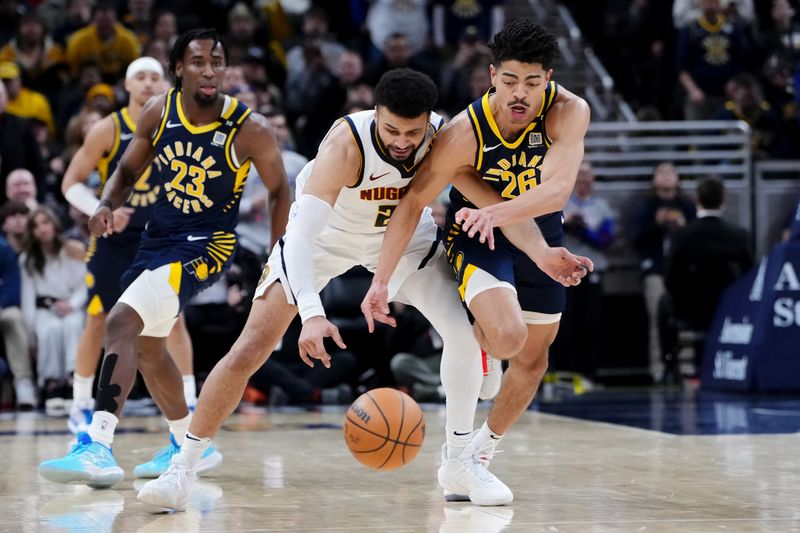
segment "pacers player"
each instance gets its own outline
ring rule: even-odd
[[[476,461],[488,465],[502,436],[529,406],[547,367],[549,347],[556,334],[565,299],[564,288],[552,281],[512,243],[502,235],[493,235],[492,228],[535,218],[550,246],[560,244],[563,235],[561,211],[571,193],[583,155],[583,139],[591,116],[587,103],[551,80],[552,65],[558,54],[556,38],[528,20],[515,20],[498,33],[490,45],[494,58],[490,71],[493,87],[452,121],[438,136],[436,146],[419,171],[414,186],[396,209],[386,234],[378,268],[362,306],[367,318],[382,320],[387,310],[386,287],[401,258],[403,248],[412,239],[414,222],[425,206],[436,197],[455,173],[472,173],[493,187],[506,201],[476,211],[458,182],[452,190],[445,246],[458,283],[460,295],[475,321],[474,329],[482,347],[499,358],[509,359],[509,365],[488,420],[462,450],[449,450],[439,471],[439,482],[454,500],[467,497],[474,503],[483,504],[482,485],[475,483],[470,471]]]
[[[160,189],[150,171],[157,171],[153,164],[138,178],[126,204],[115,212],[115,234],[106,238],[92,238],[87,256],[87,282],[89,294],[85,325],[78,347],[73,386],[73,401],[68,422],[69,429],[75,434],[88,429],[93,406],[92,392],[94,377],[101,351],[107,313],[116,302],[121,293],[120,280],[133,261],[145,223],[149,220]],[[62,190],[67,200],[76,208],[90,216],[95,212],[99,204],[99,195],[133,137],[142,108],[149,98],[163,91],[164,79],[161,63],[150,57],[142,57],[132,62],[126,70],[125,87],[129,95],[129,105],[101,120],[90,129],[83,145],[72,159],[62,182]],[[184,393],[188,406],[196,404],[191,343],[182,317],[168,337],[167,344],[183,376]],[[88,188],[86,183],[89,176],[96,168],[100,179],[98,191]]]
[[[318,294],[330,279],[359,264],[374,270],[386,227],[401,198],[413,189],[413,177],[443,121],[432,111],[438,96],[435,84],[425,75],[409,69],[395,69],[384,74],[375,89],[376,109],[348,115],[336,122],[322,142],[316,159],[308,164],[297,178],[297,196],[286,235],[273,250],[264,272],[245,328],[229,353],[216,366],[206,382],[182,450],[165,474],[144,486],[138,496],[141,501],[177,510],[185,508],[200,457],[217,431],[236,406],[251,374],[265,362],[297,312],[304,323],[298,346],[303,361],[313,366],[310,356],[329,366],[331,361],[323,345],[323,337],[331,337],[341,348],[345,347],[336,327],[327,320]],[[478,392],[482,379],[479,349],[455,290],[437,240],[437,228],[428,209],[409,222],[413,236],[388,287],[391,298],[416,306],[443,337],[444,349],[441,366],[453,368],[447,375],[456,377],[443,383],[447,394],[447,424],[471,433]],[[515,242],[524,243],[555,277],[562,273],[569,284],[581,261],[564,250],[548,248],[532,222],[516,227]],[[475,179],[462,186],[466,194],[500,200],[498,195]]]
[[[176,78],[176,87],[164,95],[150,99],[143,108],[132,140],[104,191],[97,210],[90,220],[90,229],[94,235],[114,233],[114,210],[123,205],[141,172],[157,159],[162,168],[159,177],[161,192],[131,268],[124,274],[123,285],[127,287],[108,315],[105,354],[99,378],[94,414],[88,433],[79,433],[79,442],[66,457],[41,463],[39,473],[52,481],[85,483],[97,487],[111,487],[124,476],[110,451],[119,414],[139,368],[154,399],[169,421],[177,452],[191,420],[182,392],[181,376],[172,360],[164,353],[165,339],[191,296],[213,284],[231,264],[237,241],[234,230],[238,219],[238,205],[251,164],[255,166],[271,196],[272,227],[278,236],[284,231],[290,203],[288,185],[279,151],[265,119],[220,91],[227,64],[227,51],[214,30],[192,30],[178,37],[170,54],[170,70]],[[210,448],[205,455],[205,467],[211,467],[222,458]]]

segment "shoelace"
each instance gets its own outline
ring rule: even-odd
[[[72,447],[69,452],[69,455],[74,455],[82,453],[86,449],[94,443],[86,433],[82,432],[76,436],[77,441]]]
[[[496,450],[496,444],[493,440],[488,440],[479,448],[475,451],[474,457],[479,461],[487,468],[489,464],[493,458],[496,454],[503,453],[503,450]]]
[[[171,463],[167,470],[161,475],[160,480],[166,482],[168,481],[175,484],[179,489],[183,490],[186,483],[187,485],[188,477],[188,471],[182,468],[178,465],[174,463]]]

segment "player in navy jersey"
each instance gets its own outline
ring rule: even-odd
[[[61,482],[80,482],[99,487],[110,487],[124,477],[111,452],[114,431],[125,400],[133,384],[138,366],[156,403],[168,419],[175,443],[168,455],[178,452],[191,418],[183,397],[180,373],[164,350],[166,337],[184,306],[194,294],[212,285],[231,264],[236,245],[237,207],[252,163],[270,193],[273,236],[280,236],[285,229],[290,201],[289,189],[280,153],[265,118],[220,91],[227,64],[227,51],[214,30],[192,30],[178,37],[170,54],[170,70],[176,81],[175,89],[148,101],[141,113],[134,137],[105,188],[99,206],[89,223],[93,235],[114,234],[114,210],[124,204],[142,171],[155,161],[162,167],[158,177],[162,189],[132,265],[123,278],[125,290],[111,310],[106,323],[105,354],[99,378],[95,408],[88,434],[79,434],[78,443],[66,457],[42,463],[38,469],[45,478]]]
[[[88,299],[85,326],[78,345],[73,386],[73,400],[67,425],[74,434],[88,429],[93,407],[92,391],[95,372],[99,361],[107,314],[121,294],[120,280],[133,261],[144,226],[149,219],[160,189],[151,173],[159,171],[154,163],[137,179],[129,200],[115,212],[115,234],[106,238],[92,237],[86,258]],[[90,216],[96,211],[102,190],[132,139],[141,110],[149,98],[164,91],[164,74],[160,63],[151,57],[142,57],[131,63],[126,70],[125,87],[129,94],[129,105],[112,113],[93,126],[88,132],[84,143],[72,159],[62,182],[62,191],[69,202],[76,208]],[[183,376],[185,400],[192,406],[196,403],[191,342],[182,317],[169,334],[167,345]],[[99,180],[93,189],[86,185],[95,169]]]
[[[565,298],[564,288],[552,280],[501,235],[494,235],[492,229],[535,218],[548,244],[558,247],[563,235],[561,212],[571,193],[583,155],[583,141],[590,115],[587,103],[551,80],[552,66],[558,54],[557,40],[543,28],[527,20],[514,20],[495,36],[490,46],[494,57],[490,72],[493,87],[445,127],[418,172],[415,182],[394,212],[385,237],[380,262],[362,308],[368,319],[383,319],[388,311],[386,300],[387,283],[411,234],[412,222],[456,174],[469,173],[479,176],[506,200],[477,210],[456,187],[452,190],[444,243],[463,300],[474,320],[474,331],[483,348],[499,359],[509,359],[509,367],[488,419],[459,453],[446,453],[438,476],[448,499],[469,499],[479,504],[481,487],[468,472],[476,460],[488,465],[500,439],[530,404],[547,367],[549,346],[555,338]]]

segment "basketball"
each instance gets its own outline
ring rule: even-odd
[[[420,451],[425,435],[425,421],[419,405],[408,395],[398,390],[389,388],[379,388],[364,393],[351,404],[347,411],[344,426],[344,435],[347,446],[353,455],[359,462],[372,469],[386,471],[397,469],[409,463]]]

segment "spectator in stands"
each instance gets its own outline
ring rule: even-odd
[[[649,347],[650,371],[654,381],[660,382],[663,378],[664,368],[661,352],[658,324],[658,305],[665,291],[663,272],[663,257],[665,242],[671,233],[696,217],[693,202],[681,193],[678,172],[671,163],[662,163],[655,168],[652,183],[652,193],[644,199],[635,215],[633,223],[634,237],[633,243],[641,258],[641,269],[643,277],[644,297],[649,323]]]
[[[249,55],[256,57],[266,73],[266,79],[261,81],[265,83],[268,81],[282,86],[286,79],[286,54],[281,43],[271,37],[269,28],[259,16],[244,2],[237,2],[228,13],[228,32],[226,39],[229,59],[229,63],[233,65],[242,64]],[[255,79],[248,79],[248,83],[254,83]]]
[[[24,203],[13,200],[7,200],[2,208],[2,231],[5,239],[15,252],[18,255],[22,253],[24,245],[25,233],[30,210]]]
[[[753,75],[746,73],[740,73],[731,82],[731,98],[713,117],[722,120],[742,120],[748,123],[751,129],[751,147],[754,158],[764,158],[771,157],[776,158],[785,157],[789,152],[781,119],[771,108],[768,102],[764,99],[760,83]]]
[[[458,47],[452,62],[444,66],[441,74],[443,91],[442,96],[444,100],[443,105],[450,113],[457,113],[486,92],[491,85],[489,65],[492,61],[490,52],[484,41],[480,40],[477,29],[473,27],[468,27],[458,40]]]
[[[81,66],[79,75],[73,84],[62,90],[57,99],[55,107],[58,109],[57,126],[60,136],[64,136],[69,122],[73,119],[76,114],[80,113],[85,103],[85,97],[90,88],[102,82],[102,76],[98,67],[95,63],[87,63]]]
[[[678,328],[705,333],[710,327],[719,301],[725,289],[753,266],[753,254],[749,233],[744,229],[728,222],[722,218],[725,190],[723,182],[716,178],[707,178],[698,183],[696,197],[697,219],[674,231],[670,237],[668,251],[665,260],[665,282]],[[703,344],[702,340],[695,346],[695,353],[698,358],[702,355]]]
[[[434,6],[432,12],[432,31],[434,45],[438,48],[443,48],[449,43],[455,43],[466,31],[473,32],[467,28],[473,28],[480,42],[488,42],[494,34],[501,30],[505,21],[504,4],[499,0],[468,1],[458,0],[434,0]]]
[[[167,50],[171,48],[178,35],[177,19],[173,11],[167,10],[161,10],[155,14],[151,40],[159,40],[165,43]],[[169,71],[165,69],[165,72]]]
[[[679,31],[677,42],[677,62],[678,78],[687,95],[684,105],[684,115],[687,120],[707,120],[724,102],[725,85],[741,70],[745,62],[745,36],[743,30],[733,22],[726,19],[719,0],[700,0],[702,13],[700,17]]]
[[[406,67],[421,71],[429,75],[433,80],[438,80],[440,76],[438,70],[428,61],[420,55],[414,55],[413,49],[407,35],[400,33],[393,33],[388,35],[381,49],[382,53],[376,60],[371,63],[365,76],[365,81],[374,86],[380,78],[386,71],[398,68]]]
[[[36,177],[37,183],[44,179],[44,169],[36,140],[27,121],[6,112],[7,96],[4,82],[0,79],[0,206],[5,202],[5,184],[7,175],[13,170],[19,168],[25,168],[31,171]]]
[[[140,47],[139,41],[135,34],[118,22],[114,3],[105,0],[101,0],[94,5],[91,23],[72,34],[67,41],[67,61],[74,76],[80,72],[81,66],[87,63],[96,63],[104,79],[109,83],[113,83],[124,77],[124,71],[133,60],[139,57]]]
[[[102,115],[97,111],[87,108],[71,118],[67,126],[65,136],[65,147],[61,157],[64,168],[68,167],[70,161],[77,150],[81,147],[88,132],[95,123],[102,119]]]
[[[429,27],[428,15],[426,11],[428,0],[410,0],[403,2],[397,2],[393,0],[375,0],[370,5],[366,22],[372,44],[374,48],[370,55],[372,60],[379,55],[375,52],[382,52],[386,55],[387,41],[393,35],[405,35],[409,57],[422,52],[428,47]]]
[[[55,125],[49,102],[43,94],[31,90],[23,86],[20,70],[16,63],[3,61],[0,65],[0,78],[5,85],[8,96],[8,102],[6,108],[7,113],[26,119],[34,118],[46,123],[51,134],[55,135]]]
[[[287,81],[299,75],[305,70],[304,47],[307,43],[313,43],[319,48],[326,66],[330,72],[336,72],[340,57],[345,50],[344,46],[334,40],[328,33],[328,19],[324,10],[320,7],[312,7],[303,15],[302,32],[302,42],[288,50],[286,58],[287,66]]]
[[[792,158],[800,157],[800,105],[795,97],[795,91],[793,85],[791,67],[786,61],[781,59],[777,53],[772,53],[765,62],[764,73],[767,82],[765,89],[765,98],[770,106],[779,117],[782,123],[782,129],[786,136],[787,157]]]
[[[564,245],[574,253],[588,257],[594,262],[594,269],[579,286],[567,291],[567,301],[557,339],[554,345],[554,366],[560,370],[574,371],[592,379],[604,345],[602,322],[603,316],[603,276],[609,265],[605,251],[615,239],[615,224],[614,215],[608,203],[594,194],[593,188],[595,177],[592,166],[589,162],[583,162],[579,170],[573,192],[564,211]]]
[[[168,72],[168,66],[169,52],[172,46],[162,39],[156,39],[152,39],[144,46],[142,56],[151,57],[157,60],[161,65],[164,72]],[[171,84],[170,80],[165,79],[164,81],[165,85]]]
[[[62,23],[53,33],[53,37],[56,42],[65,47],[68,39],[71,35],[87,25],[91,21],[92,13],[92,0],[67,0],[66,5],[66,15]]]
[[[702,14],[699,0],[674,0],[672,7],[673,21],[675,28],[680,29],[690,24],[698,18]],[[755,12],[753,0],[724,0],[721,5],[724,13],[729,18],[740,21],[747,24],[752,24],[755,20]]]
[[[152,14],[153,0],[127,0],[127,12],[122,19],[124,25],[134,33],[142,44],[150,41],[153,24]]]
[[[2,336],[5,349],[5,356],[9,363],[14,380],[17,408],[23,410],[33,409],[37,405],[36,392],[33,382],[33,375],[31,365],[31,357],[28,334],[20,307],[20,301],[21,281],[17,255],[15,251],[6,240],[0,237],[0,332]]]
[[[20,267],[22,274],[21,306],[26,323],[36,340],[38,385],[45,393],[45,407],[49,415],[65,414],[64,391],[69,375],[74,369],[76,350],[83,323],[82,307],[86,301],[84,247],[74,241],[64,242],[59,221],[53,212],[45,207],[40,207],[32,212],[27,224],[25,249],[20,258]]]
[[[58,71],[64,64],[65,59],[63,47],[47,35],[45,26],[35,12],[30,12],[22,16],[19,23],[19,29],[16,37],[0,49],[0,61],[6,61],[15,63],[21,67],[27,85],[31,88],[41,92],[53,92],[62,86]]]
[[[772,21],[772,28],[764,36],[764,45],[768,52],[776,53],[780,59],[787,62],[793,72],[797,71],[800,66],[800,23],[795,16],[796,12],[788,0],[773,0],[770,13]]]
[[[37,186],[33,174],[26,169],[15,169],[7,175],[6,182],[5,192],[7,200],[13,200],[25,204],[28,209],[32,211],[38,207],[37,194]]]
[[[309,160],[292,149],[294,144],[291,139],[290,132],[285,114],[278,110],[274,110],[263,113],[269,122],[281,153],[290,186],[294,195],[295,181],[297,176]]]

